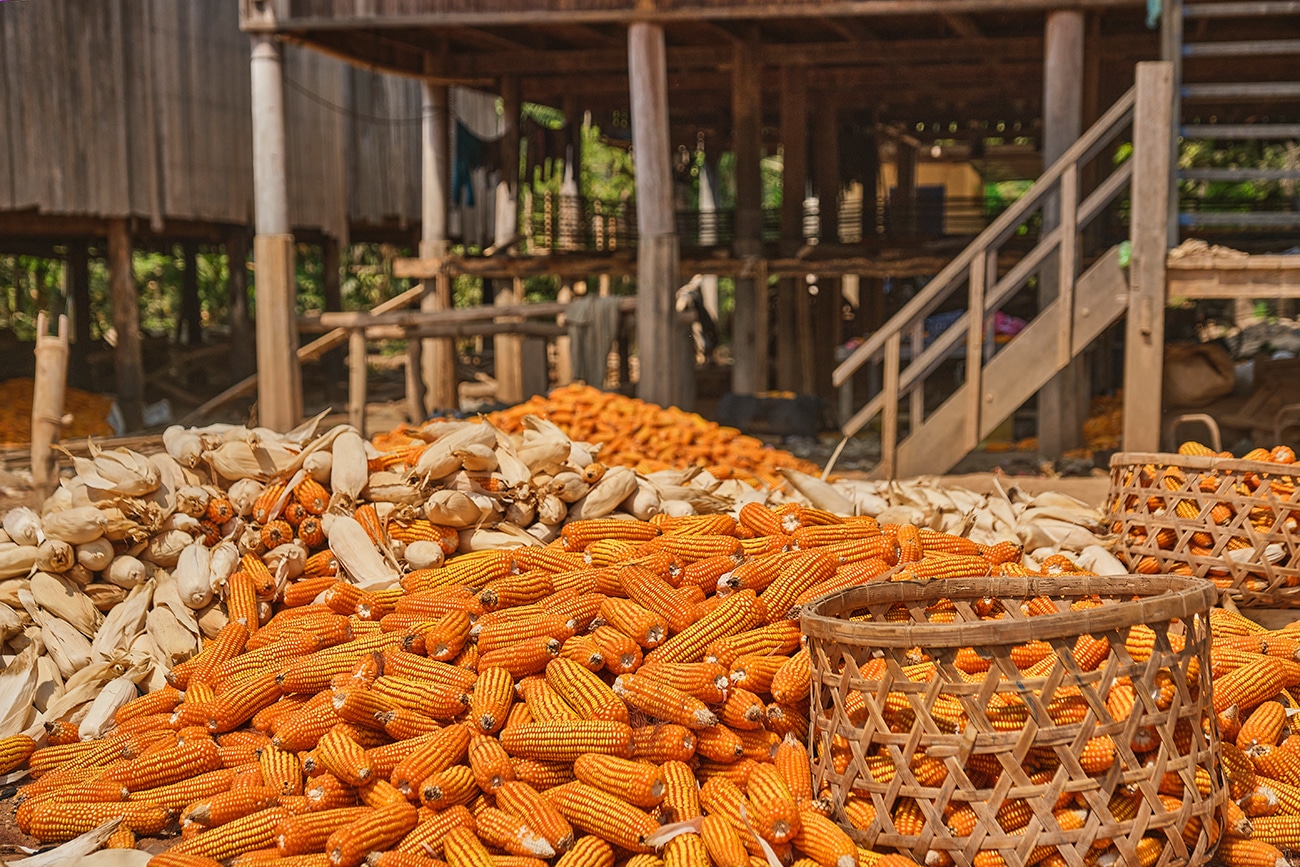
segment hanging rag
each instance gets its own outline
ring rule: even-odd
[[[566,322],[570,339],[570,347],[573,377],[597,388],[602,387],[605,380],[608,356],[611,345],[617,337],[620,323],[619,297],[613,296],[605,297],[586,295],[575,299],[566,310]]]

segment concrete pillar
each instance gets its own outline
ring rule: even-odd
[[[254,241],[257,303],[256,338],[258,377],[258,423],[276,430],[287,430],[298,424],[302,415],[301,375],[296,355],[298,343],[295,296],[294,241],[289,223],[283,97],[282,48],[274,37],[266,34],[252,34],[251,91],[256,235]]]

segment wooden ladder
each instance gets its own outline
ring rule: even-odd
[[[850,437],[879,419],[881,458],[871,474],[887,478],[948,471],[1128,309],[1131,289],[1116,237],[1106,237],[1107,224],[1100,216],[1127,218],[1135,158],[1120,159],[1144,110],[1154,117],[1156,96],[1139,97],[1136,86],[1119,99],[1084,135],[1035,181],[1029,191],[985,230],[879,330],[873,333],[834,370],[834,385],[849,388],[856,372],[870,364],[879,385],[865,405],[843,424],[842,433]],[[1056,281],[1058,292],[1019,334],[1000,347],[993,339],[993,315],[1035,276]],[[930,412],[925,406],[925,386],[946,359],[964,362],[962,381]],[[926,335],[926,318],[951,299],[958,303],[964,289],[964,312],[938,335]],[[1016,262],[1004,245],[1035,223],[1043,226],[1036,243]],[[907,403],[907,437],[900,440],[900,406]],[[1168,133],[1155,139],[1167,149]],[[1166,91],[1163,117],[1170,111]]]

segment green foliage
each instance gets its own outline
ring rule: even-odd
[[[1284,143],[1248,142],[1222,146],[1217,140],[1184,140],[1182,144],[1178,163],[1180,168],[1238,168],[1242,167],[1300,169],[1300,143],[1293,141]],[[1231,203],[1254,203],[1289,199],[1297,195],[1297,180],[1202,181],[1188,180],[1180,181],[1181,194]]]

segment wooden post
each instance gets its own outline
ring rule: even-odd
[[[447,234],[448,191],[450,185],[448,87],[425,80],[423,85],[422,160],[422,235],[419,249],[422,258],[438,258],[450,252]],[[437,411],[459,408],[455,342],[450,339],[426,339],[419,351],[420,370],[423,381],[423,416]],[[421,297],[421,309],[425,311],[447,310],[453,306],[451,278],[444,273],[424,283],[425,294]]]
[[[230,366],[233,377],[237,380],[253,375],[256,370],[253,331],[248,300],[248,240],[244,230],[237,229],[231,232],[225,240],[228,272],[227,293],[228,297],[230,340]]]
[[[555,339],[556,347],[556,385],[561,386],[571,384],[573,378],[572,371],[572,362],[571,339],[567,336],[560,336]],[[557,301],[561,303],[570,303],[574,297],[573,289],[569,283],[565,281],[557,293]],[[567,324],[565,314],[560,314],[557,318],[557,324],[562,325]]]
[[[365,328],[355,328],[349,331],[348,343],[349,395],[348,407],[349,423],[353,426],[364,436],[367,398],[367,353]]]
[[[72,303],[72,326],[71,363],[70,371],[72,384],[86,389],[92,385],[87,359],[91,348],[91,307],[89,287],[89,259],[85,240],[75,240],[67,245],[67,257],[65,267],[67,294]]]
[[[302,411],[300,369],[296,356],[298,341],[295,298],[294,237],[290,230],[286,173],[281,46],[272,35],[257,33],[251,35],[251,90],[256,237],[254,243],[257,300],[256,341],[259,378],[258,409],[259,423],[275,430],[289,430],[300,422]]]
[[[1160,442],[1162,378],[1166,292],[1166,265],[1168,252],[1169,188],[1171,181],[1171,148],[1169,139],[1174,129],[1174,71],[1170,62],[1145,62],[1137,64],[1132,193],[1130,290],[1126,329],[1124,388],[1123,446],[1126,451],[1158,451]]]
[[[182,278],[182,288],[181,311],[177,326],[177,333],[181,338],[180,342],[187,346],[196,346],[202,344],[202,308],[199,293],[197,266],[198,246],[196,242],[188,241],[182,244],[184,267]]]
[[[911,237],[919,234],[917,183],[917,150],[914,145],[900,140],[895,143],[897,181],[896,186],[896,199],[892,202],[893,222],[893,233],[899,237]]]
[[[35,368],[31,423],[31,460],[33,493],[41,502],[52,493],[58,482],[58,467],[51,445],[59,440],[62,425],[69,347],[67,316],[59,316],[57,334],[53,336],[48,335],[48,322],[44,311],[38,313],[35,349]]]
[[[342,311],[340,245],[338,239],[327,235],[321,244],[322,260],[322,282],[324,309],[328,312]],[[325,377],[325,390],[326,400],[332,405],[337,404],[342,392],[342,386],[346,378],[346,364],[344,350],[340,348],[325,353],[322,358],[322,366]]]
[[[1043,147],[1044,168],[1049,167],[1077,140],[1082,131],[1084,84],[1084,13],[1079,10],[1059,10],[1048,13],[1045,33]],[[1082,444],[1082,425],[1087,416],[1089,370],[1082,358],[1072,361],[1038,392],[1038,427],[1039,453],[1054,458]],[[1039,309],[1043,308],[1059,295],[1059,257],[1054,254],[1045,259],[1039,275]],[[1061,224],[1060,195],[1052,195],[1045,200],[1042,211],[1044,234]]]
[[[636,342],[639,365],[638,398],[667,407],[693,398],[693,369],[683,370],[680,344],[685,337],[676,322],[676,291],[678,287],[678,241],[675,230],[665,43],[663,29],[659,24],[637,22],[628,27],[629,78],[636,182],[638,238]]]
[[[833,93],[823,93],[815,100],[818,108],[810,126],[814,131],[812,142],[811,175],[818,202],[819,223],[818,240],[820,245],[837,244],[839,240],[838,216],[840,183],[838,112],[838,100]],[[824,276],[818,278],[818,293],[815,300],[817,339],[813,340],[815,357],[815,390],[827,400],[829,406],[835,406],[837,397],[832,381],[832,373],[836,363],[836,350],[842,341],[843,322],[841,316],[842,282],[840,277]]]
[[[700,173],[699,182],[699,215],[700,227],[698,240],[699,246],[706,249],[714,247],[718,244],[717,221],[717,160],[711,153],[706,151]],[[718,325],[719,315],[718,275],[705,274],[701,276],[700,290],[704,309]]]
[[[736,41],[733,50],[732,77],[732,123],[736,189],[733,252],[739,258],[757,259],[763,255],[761,199],[761,132],[762,116],[761,63],[757,39]],[[760,341],[760,334],[765,332],[768,313],[767,280],[747,275],[735,279],[735,296],[732,345],[733,366],[732,391],[738,394],[753,394],[767,389],[768,347]]]
[[[794,255],[803,244],[803,208],[807,185],[808,120],[806,75],[804,67],[784,65],[781,69],[781,141],[783,152],[781,231],[781,251],[783,255]],[[811,315],[811,299],[805,281],[799,277],[786,277],[778,281],[776,319],[778,323],[793,323],[796,327],[780,327],[777,332],[777,388],[809,394],[814,386]]]
[[[508,245],[518,232],[517,207],[519,183],[520,143],[519,121],[521,105],[518,76],[508,75],[501,79],[501,94],[503,102],[503,135],[501,139],[502,179],[497,191],[497,214],[494,241],[498,246]],[[507,404],[517,403],[524,399],[520,367],[520,339],[514,335],[500,334],[493,337],[494,373],[498,385],[497,400]],[[517,279],[498,279],[493,281],[495,288],[494,303],[501,306],[523,303],[522,283]]]
[[[118,405],[122,413],[124,426],[127,431],[138,431],[143,425],[143,384],[144,380],[139,319],[138,294],[133,269],[132,241],[126,218],[113,218],[108,221],[108,243],[112,313],[116,333],[115,366]]]

